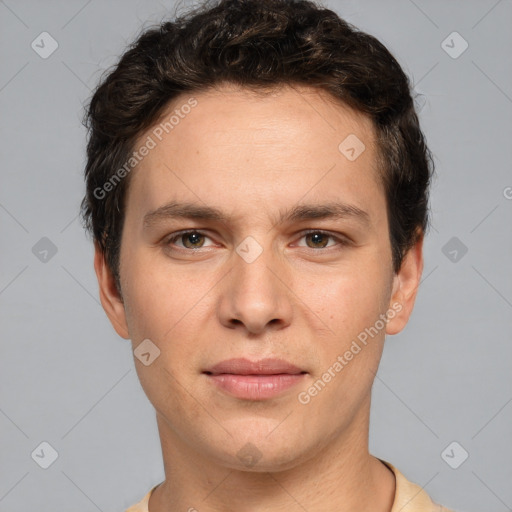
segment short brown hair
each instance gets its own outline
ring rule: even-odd
[[[347,23],[331,10],[306,0],[219,0],[205,3],[172,21],[164,21],[157,27],[143,31],[98,86],[90,101],[83,121],[88,130],[87,161],[85,170],[86,193],[81,205],[82,219],[85,227],[102,249],[120,292],[119,260],[126,192],[129,185],[129,175],[102,197],[97,193],[129,159],[138,137],[158,120],[168,103],[181,93],[204,90],[226,82],[253,89],[265,89],[282,84],[300,84],[322,89],[356,110],[370,116],[376,129],[382,182],[386,197],[394,271],[398,273],[404,256],[428,227],[428,191],[434,165],[416,114],[409,80],[394,57],[378,40]]]

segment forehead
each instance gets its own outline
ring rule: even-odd
[[[313,148],[322,139],[325,145],[329,144],[337,149],[340,141],[350,134],[357,134],[367,147],[375,144],[375,126],[367,115],[355,110],[322,89],[299,85],[284,85],[264,90],[260,89],[239,87],[233,84],[221,84],[200,92],[192,93],[183,93],[172,100],[163,111],[160,118],[147,133],[154,133],[158,140],[172,136],[177,142],[184,137],[189,139],[192,131],[197,136],[206,134],[219,140],[226,134],[238,131],[238,144],[245,136],[247,143],[269,143],[301,146],[309,142]],[[196,105],[193,109],[188,106],[193,100]]]
[[[144,201],[146,209],[158,207],[178,195],[202,203],[232,203],[241,214],[244,208],[257,205],[270,211],[272,206],[285,200],[295,204],[303,197],[309,202],[343,199],[364,209],[363,203],[375,203],[375,194],[380,187],[377,172],[374,124],[368,117],[348,107],[324,91],[303,86],[284,86],[263,92],[227,85],[213,89],[180,95],[168,105],[157,123],[141,135],[136,147],[151,139],[154,146],[132,172],[127,201]]]

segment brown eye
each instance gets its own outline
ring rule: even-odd
[[[327,246],[329,239],[334,237],[325,233],[319,232],[313,232],[305,235],[306,240],[311,240],[311,246],[308,242],[308,247],[313,248],[323,248]]]
[[[180,238],[185,248],[200,248],[204,243],[204,237],[201,233],[195,232],[191,232],[180,235],[178,238]]]
[[[350,240],[345,236],[340,233],[339,236],[320,230],[311,230],[302,233],[300,247],[302,247],[316,250],[327,249],[324,252],[343,249],[351,244]]]
[[[193,231],[182,231],[167,239],[165,244],[168,249],[199,249],[205,247],[210,247],[205,245],[205,240],[210,239],[206,235],[201,232],[191,230]]]

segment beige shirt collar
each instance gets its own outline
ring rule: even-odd
[[[403,474],[389,462],[379,459],[394,472],[396,481],[395,498],[390,512],[454,512],[432,501],[428,494],[418,485],[407,480]],[[153,490],[160,484],[157,484],[147,493],[141,501],[127,509],[126,512],[149,512],[148,507],[149,499]]]

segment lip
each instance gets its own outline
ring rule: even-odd
[[[281,359],[268,358],[257,361],[253,361],[243,358],[224,360],[203,372],[211,382],[223,391],[237,398],[249,400],[263,400],[275,397],[292,387],[300,383],[304,378],[306,372],[296,366]]]
[[[256,361],[251,361],[245,358],[236,358],[223,361],[206,370],[207,373],[216,374],[256,375],[298,374],[304,373],[300,368],[282,359],[271,358],[267,358]]]

